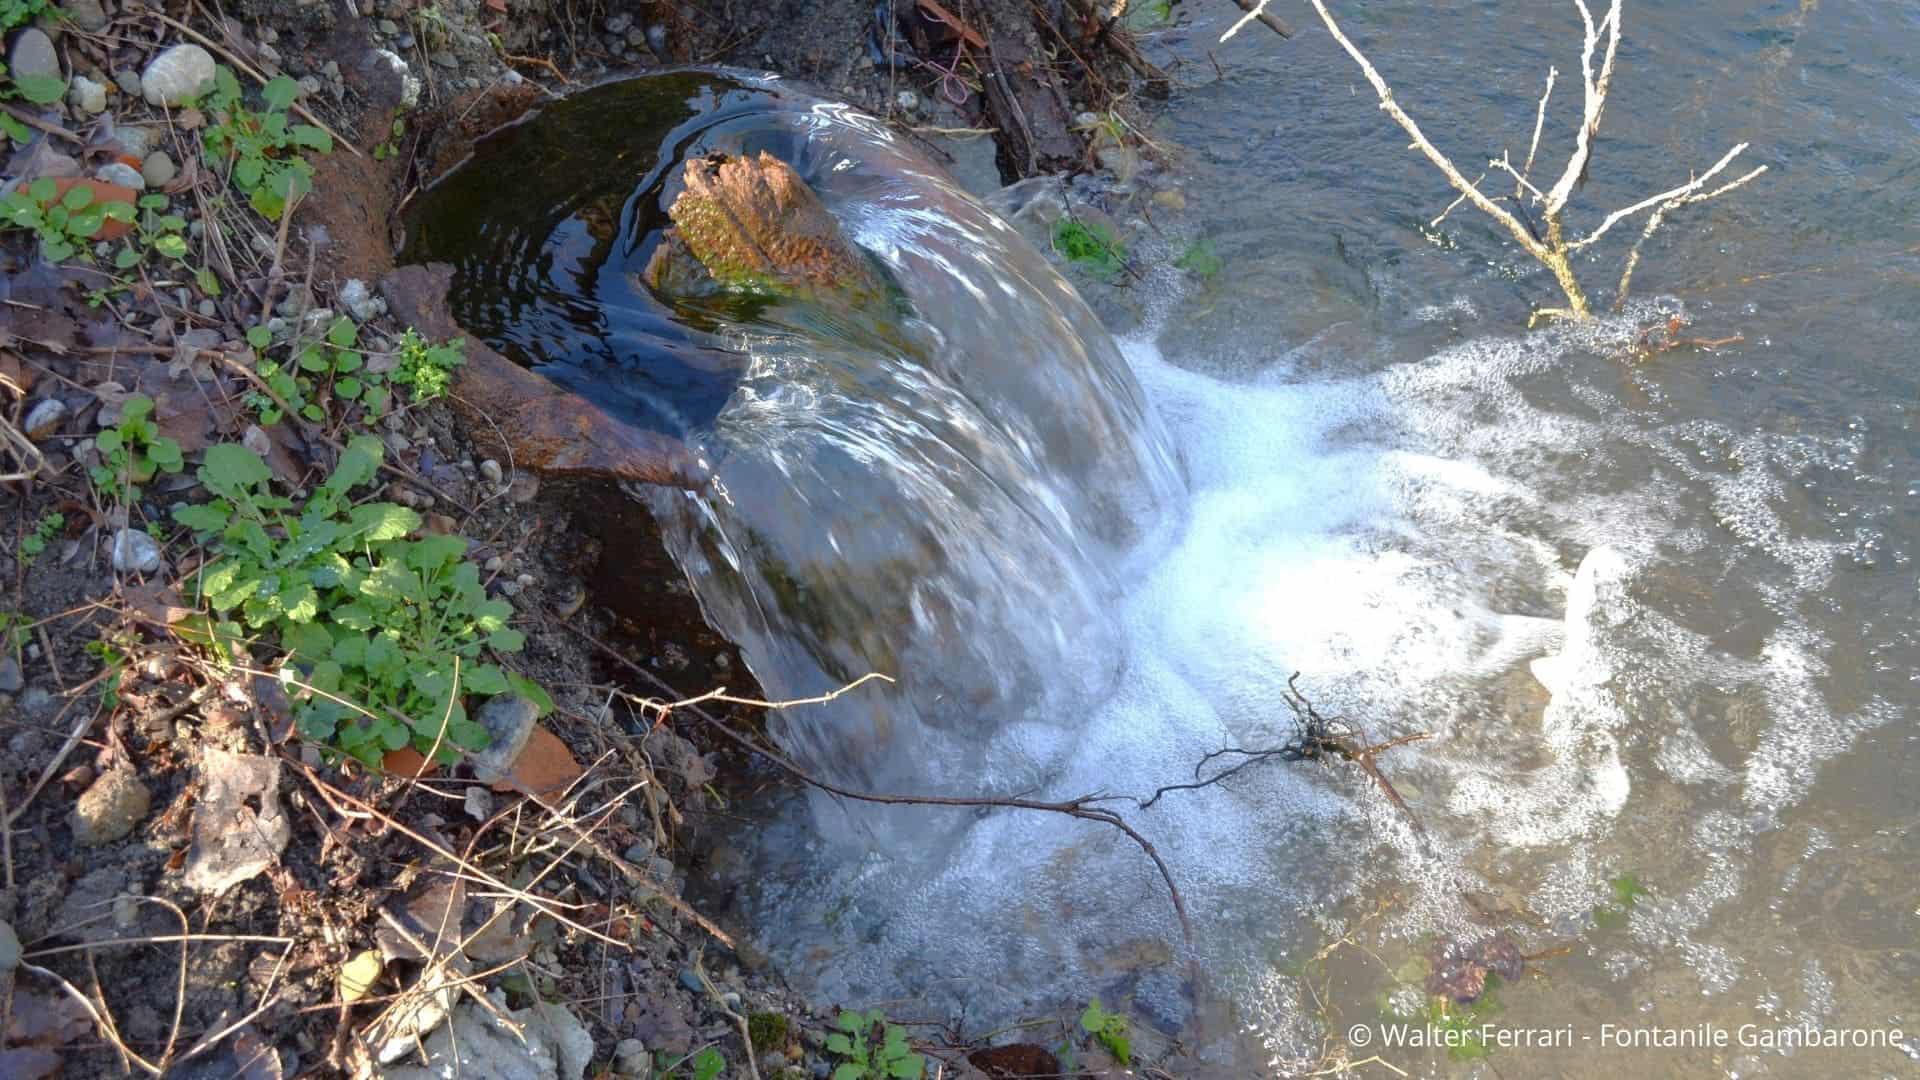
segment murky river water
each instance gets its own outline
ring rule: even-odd
[[[1920,1074],[1920,551],[1920,366],[1920,66],[1920,5],[1629,5],[1619,78],[1574,224],[1682,180],[1740,140],[1772,171],[1725,200],[1678,213],[1649,248],[1628,314],[1584,328],[1523,332],[1529,302],[1552,301],[1552,283],[1467,207],[1427,228],[1452,195],[1378,110],[1369,87],[1302,7],[1291,43],[1254,26],[1222,46],[1231,5],[1189,3],[1188,21],[1151,41],[1185,81],[1151,131],[1174,150],[1186,213],[1160,216],[1171,249],[1205,234],[1225,266],[1204,284],[1165,273],[1100,300],[1127,324],[1121,350],[1188,488],[1130,549],[1079,527],[1102,492],[1054,490],[1049,428],[991,430],[1035,398],[942,414],[944,367],[903,415],[958,418],[929,444],[1019,453],[983,461],[1003,493],[916,539],[945,584],[961,540],[1030,515],[1049,570],[1023,578],[1019,545],[985,542],[971,570],[982,603],[901,615],[909,680],[970,618],[1009,626],[952,647],[990,672],[998,648],[1029,658],[1012,688],[970,675],[927,681],[892,703],[928,734],[878,774],[953,785],[970,768],[1047,797],[1154,790],[1219,746],[1276,746],[1295,734],[1281,698],[1287,679],[1377,740],[1430,732],[1380,759],[1420,829],[1353,768],[1282,763],[1127,814],[1167,855],[1193,913],[1204,963],[1253,1047],[1226,1075],[1310,1073],[1331,1049],[1421,1076],[1899,1076]],[[1125,842],[1091,827],[1011,814],[817,833],[834,819],[794,814],[741,841],[751,871],[740,909],[795,981],[844,1002],[982,1022],[1102,995],[1172,1029],[1185,1015],[1178,938],[1157,879]],[[1542,153],[1556,172],[1570,139],[1578,18],[1571,4],[1354,4],[1345,21],[1434,139],[1467,167],[1525,144],[1546,66],[1562,68]],[[902,570],[884,507],[942,506],[940,491],[867,495],[801,445],[730,449],[818,485],[767,522],[704,505],[685,528],[749,528],[800,565],[857,536],[849,558]],[[540,317],[513,310],[481,333],[556,353],[581,329],[605,351],[596,305],[626,303],[633,281],[598,268],[645,261],[628,220],[656,211],[655,173],[623,210],[624,177],[529,265],[599,292],[542,346]],[[1386,1045],[1392,1023],[1430,1018],[1421,985],[1434,941],[1500,931],[1532,954],[1527,971],[1453,1022],[1554,1044],[1453,1050]],[[740,549],[688,539],[696,586],[774,689],[811,690],[858,659],[786,642],[727,568]],[[880,213],[852,223],[896,273],[932,280],[919,234]],[[780,398],[807,349],[784,353],[753,401],[759,420],[813,424],[819,401]],[[1742,341],[1633,358],[1635,334],[1670,311],[1692,319],[1689,335]],[[833,410],[829,435],[855,460],[907,469],[889,443]],[[1783,1050],[1763,1042],[1834,1031],[1874,1045]],[[716,343],[655,320],[642,329],[684,354]],[[1630,231],[1582,268],[1590,283],[1611,282]],[[835,354],[829,398],[875,370]],[[697,378],[701,417],[742,407]],[[778,579],[789,596],[859,576]],[[1075,305],[1050,298],[1054,330],[1078,325]],[[940,600],[909,562],[901,590]],[[867,595],[830,617],[893,609]],[[944,264],[961,284],[986,280],[958,258]],[[765,499],[784,505],[773,471],[759,470]],[[979,244],[1003,243],[991,226],[965,219]],[[1030,296],[1052,296],[1020,256]]]

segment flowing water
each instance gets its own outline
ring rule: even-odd
[[[611,112],[557,107],[527,126],[520,215],[482,230],[424,208],[415,249],[458,261],[465,323],[626,416],[679,433],[712,461],[720,483],[701,495],[648,493],[708,610],[774,695],[815,692],[877,667],[902,681],[785,716],[781,735],[810,766],[871,788],[1141,794],[1190,779],[1202,754],[1292,739],[1286,680],[1375,740],[1431,733],[1379,759],[1419,828],[1355,767],[1275,762],[1123,813],[1165,854],[1187,902],[1208,981],[1248,1044],[1226,1076],[1312,1071],[1326,1040],[1417,1075],[1905,1076],[1920,1073],[1919,586],[1920,456],[1913,341],[1920,320],[1920,9],[1912,4],[1629,7],[1620,74],[1581,207],[1622,206],[1747,140],[1770,173],[1723,201],[1677,214],[1651,246],[1627,313],[1581,329],[1519,329],[1551,284],[1465,209],[1427,227],[1450,198],[1323,32],[1281,43],[1256,25],[1220,46],[1231,11],[1203,10],[1153,43],[1187,79],[1150,132],[1175,150],[1187,208],[1168,244],[1208,235],[1226,268],[1204,285],[1162,271],[1100,300],[1133,326],[1117,350],[1033,253],[869,121],[788,93],[700,76],[659,95],[599,167],[539,170],[541,140],[603,139]],[[1044,814],[851,813],[794,799],[749,837],[741,912],[790,978],[834,1000],[983,1023],[1102,996],[1172,1030],[1189,1011],[1179,932],[1153,869],[1113,831]],[[651,251],[673,154],[766,146],[795,162],[855,239],[887,269],[914,313],[877,329],[779,305],[741,321],[672,319],[631,277]],[[1465,163],[1523,147],[1546,66],[1563,69],[1544,145],[1564,147],[1578,14],[1555,4],[1417,5],[1357,5],[1347,24],[1439,144]],[[1429,943],[1501,930],[1535,957],[1469,1017],[1558,1044],[1461,1052],[1385,1045],[1393,1017],[1421,1015]],[[1637,333],[1676,310],[1732,345],[1631,358]],[[1774,1031],[1860,1031],[1868,1046],[1786,1049],[1754,1044]],[[1660,1028],[1707,1045],[1629,1048],[1606,1041]],[[1622,249],[1601,244],[1587,278],[1607,281]]]

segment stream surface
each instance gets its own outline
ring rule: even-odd
[[[1168,251],[1206,235],[1225,267],[1204,284],[1160,268],[1094,300],[1124,334],[1117,349],[1031,248],[870,121],[783,91],[674,88],[672,120],[608,111],[550,109],[519,137],[607,141],[604,163],[511,186],[528,213],[456,242],[457,214],[412,252],[457,262],[456,312],[468,327],[617,411],[685,436],[713,460],[726,494],[647,493],[710,615],[775,697],[817,692],[876,668],[901,680],[782,717],[786,745],[823,775],[882,790],[1150,794],[1222,746],[1273,747],[1295,736],[1286,680],[1375,740],[1430,732],[1380,759],[1420,829],[1354,767],[1278,762],[1123,813],[1166,855],[1191,913],[1211,996],[1230,1003],[1243,1044],[1223,1075],[1288,1075],[1320,1068],[1323,1039],[1421,1076],[1912,1076],[1920,1073],[1920,429],[1920,67],[1920,6],[1710,3],[1629,7],[1618,78],[1576,224],[1678,182],[1740,140],[1772,171],[1727,199],[1676,214],[1650,246],[1628,312],[1591,326],[1522,332],[1529,302],[1551,301],[1551,281],[1465,208],[1428,227],[1452,195],[1390,125],[1351,63],[1316,26],[1283,43],[1256,25],[1221,46],[1232,5],[1203,5],[1148,44],[1186,80],[1149,133],[1174,152],[1185,215],[1158,215]],[[1179,932],[1153,869],[1114,831],[1043,814],[944,815],[840,808],[793,796],[740,839],[739,912],[791,980],[833,1000],[984,1026],[1101,997],[1171,1031],[1188,1018]],[[667,313],[637,284],[665,203],[659,154],[765,146],[794,161],[854,238],[890,272],[916,314],[878,328],[781,308],[701,321]],[[1571,138],[1579,18],[1570,4],[1356,5],[1346,24],[1433,138],[1463,165],[1524,146],[1546,67],[1562,69],[1542,153],[1555,171]],[[1468,1016],[1502,1030],[1555,1032],[1552,1045],[1459,1052],[1387,1045],[1386,1024],[1426,1014],[1424,957],[1434,940],[1497,930],[1537,957]],[[1629,358],[1638,331],[1676,310],[1732,345]],[[1789,1049],[1755,1044],[1776,1030],[1881,1033],[1873,1046]],[[1688,1046],[1619,1047],[1607,1032],[1701,1031]],[[1594,285],[1615,278],[1627,235],[1582,269]]]

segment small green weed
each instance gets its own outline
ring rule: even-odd
[[[1612,879],[1608,882],[1613,898],[1613,904],[1594,908],[1594,919],[1597,926],[1603,929],[1618,929],[1627,925],[1631,913],[1641,898],[1651,894],[1632,873],[1628,873]]]
[[[1104,1010],[1099,998],[1094,998],[1080,1017],[1080,1027],[1095,1039],[1123,1066],[1130,1066],[1131,1060],[1130,1028],[1125,1015]]]
[[[0,0],[0,33],[8,32],[31,21],[49,9],[48,0]]]
[[[1189,271],[1203,279],[1210,279],[1222,269],[1223,262],[1214,250],[1214,246],[1210,238],[1202,238],[1190,243],[1173,264],[1177,268]]]
[[[87,643],[83,651],[100,662],[104,670],[100,693],[102,704],[109,713],[117,709],[120,702],[120,691],[127,657],[119,641],[102,638]]]
[[[391,395],[383,384],[385,376],[365,372],[365,356],[357,347],[359,329],[348,316],[337,316],[329,325],[322,341],[307,343],[286,363],[265,357],[273,338],[267,327],[258,325],[247,330],[247,341],[259,355],[255,369],[280,400],[310,422],[324,422],[327,414],[321,402],[326,396],[350,401],[361,400],[371,414],[383,413]],[[262,425],[270,425],[282,419],[281,406],[269,395],[255,390],[247,395],[247,403],[257,409]]]
[[[883,1080],[890,1077],[899,1080],[918,1080],[925,1075],[926,1060],[923,1055],[911,1051],[904,1029],[887,1022],[883,1013],[877,1010],[863,1013],[848,1010],[840,1013],[836,1026],[838,1030],[826,1039],[826,1048],[841,1059],[832,1074],[832,1080]],[[872,1043],[876,1028],[881,1036],[877,1046]]]
[[[34,620],[27,615],[13,612],[0,611],[0,649],[18,654],[31,639]]]
[[[451,373],[465,362],[463,340],[458,338],[436,345],[420,337],[414,329],[408,328],[403,334],[397,349],[398,366],[391,376],[393,382],[411,387],[411,401],[418,404],[444,395],[451,388]]]
[[[254,452],[236,443],[211,446],[197,475],[215,498],[206,504],[177,507],[173,518],[218,550],[198,575],[198,591],[220,621],[206,629],[216,644],[260,633],[285,650],[310,689],[295,707],[301,735],[369,763],[407,744],[449,763],[455,749],[484,747],[488,734],[468,717],[462,698],[516,692],[549,710],[552,702],[536,684],[480,660],[484,648],[510,654],[524,647],[524,634],[508,626],[512,604],[487,597],[475,565],[465,560],[466,538],[436,535],[409,540],[422,521],[413,510],[387,502],[351,503],[350,492],[374,480],[384,450],[377,437],[354,437],[330,477],[298,508],[269,490],[270,469]]]
[[[389,137],[376,146],[373,151],[373,158],[376,162],[388,160],[399,153],[400,142],[406,131],[405,118],[396,114],[391,123]]]
[[[137,205],[140,212],[136,227],[114,256],[115,269],[126,270],[139,265],[149,254],[157,253],[176,262],[184,262],[189,250],[186,237],[187,223],[183,216],[167,212],[170,200],[164,194],[150,193],[139,196]]]
[[[90,475],[94,486],[110,497],[123,494],[130,501],[139,499],[140,485],[151,480],[156,473],[174,474],[181,471],[183,459],[178,441],[161,435],[150,417],[154,407],[152,399],[138,394],[129,396],[122,404],[120,423],[115,427],[101,431],[94,441],[102,457],[102,464],[92,468]]]
[[[725,1067],[725,1059],[714,1047],[706,1047],[696,1054],[676,1056],[666,1051],[659,1051],[656,1055],[656,1072],[665,1080],[669,1080],[684,1075],[696,1080],[713,1080]],[[683,1073],[678,1071],[684,1067],[687,1071]]]
[[[1449,1056],[1458,1061],[1470,1061],[1485,1058],[1492,1050],[1484,1041],[1481,1033],[1501,1008],[1495,991],[1501,980],[1498,975],[1488,973],[1481,996],[1469,1005],[1459,1005],[1441,997],[1429,997],[1425,1020],[1434,1028],[1451,1033],[1447,1038]]]
[[[1073,264],[1104,280],[1112,281],[1126,269],[1126,248],[1110,227],[1097,222],[1089,222],[1066,215],[1056,222],[1052,237],[1053,249]]]
[[[30,567],[37,558],[65,525],[65,516],[57,512],[49,512],[41,517],[32,531],[23,537],[20,544],[20,562],[23,567]]]
[[[1128,7],[1123,18],[1124,25],[1130,31],[1137,32],[1154,29],[1170,23],[1173,18],[1173,0],[1135,0]]]
[[[254,210],[269,220],[278,220],[287,202],[311,191],[313,168],[301,152],[331,153],[332,137],[315,125],[289,123],[288,111],[298,94],[298,83],[284,75],[271,80],[260,90],[266,111],[256,112],[243,105],[241,87],[230,69],[223,65],[216,69],[215,87],[202,106],[212,119],[203,135],[204,156],[210,166],[227,171],[235,188],[245,196]]]
[[[76,184],[60,195],[52,178],[42,177],[0,199],[0,221],[7,226],[32,230],[39,236],[45,257],[55,264],[76,256],[91,262],[86,243],[101,231],[109,220],[132,223],[135,219],[134,205],[118,200],[98,200],[92,187]]]

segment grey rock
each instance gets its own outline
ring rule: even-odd
[[[95,173],[95,178],[105,182],[127,187],[139,192],[146,186],[142,172],[122,162],[115,161],[101,166]]]
[[[126,836],[150,810],[151,798],[148,788],[131,769],[122,767],[111,770],[96,779],[78,799],[70,816],[75,844],[82,847],[92,847],[116,841]]]
[[[61,70],[58,56],[51,38],[37,27],[30,27],[18,33],[7,59],[9,74],[17,81],[33,77],[61,77]]]
[[[143,96],[142,82],[139,73],[131,68],[115,70],[113,77],[120,90],[131,98],[139,98]]]
[[[614,1070],[616,1074],[629,1080],[648,1080],[652,1072],[652,1061],[645,1045],[639,1038],[628,1038],[618,1041],[614,1051]]]
[[[70,82],[68,93],[68,102],[90,115],[97,115],[107,108],[107,93],[104,85],[84,76],[76,75]]]
[[[151,61],[141,75],[143,96],[151,106],[178,106],[199,95],[215,79],[215,64],[212,56],[197,44],[184,43],[175,45],[162,52]]]
[[[74,24],[84,31],[96,32],[105,28],[110,21],[99,0],[62,0],[60,7]]]
[[[115,128],[113,138],[126,156],[143,159],[153,147],[154,139],[153,130],[145,127],[122,125]]]
[[[196,310],[202,317],[211,319],[217,317],[218,313],[218,308],[214,301],[210,299],[203,299],[198,305]]]
[[[159,569],[162,561],[161,548],[151,535],[140,529],[122,528],[116,532],[111,548],[111,560],[114,570],[123,573],[151,573]]]
[[[418,104],[422,88],[421,80],[412,73],[406,61],[399,54],[387,49],[376,49],[375,57],[386,65],[399,83],[398,107],[404,110],[410,110]],[[395,41],[402,48],[411,48],[410,34],[403,34]]]
[[[397,23],[390,19],[382,18],[376,21],[376,26],[379,32],[385,35],[390,36],[397,35],[400,29]]]
[[[503,480],[503,472],[502,467],[496,459],[486,459],[479,463],[479,472],[489,483],[498,486]]]
[[[15,931],[8,922],[0,921],[0,973],[10,972],[18,966],[21,955],[21,946]]]
[[[697,995],[704,995],[705,987],[695,972],[690,969],[682,969],[678,975],[678,982],[686,990]]]
[[[449,50],[437,50],[430,54],[429,60],[433,65],[453,70],[459,66],[458,58]]]
[[[475,720],[489,731],[489,743],[484,749],[471,753],[468,758],[477,779],[486,783],[496,782],[503,778],[526,745],[538,720],[538,706],[519,695],[507,694],[491,698],[476,712]]]
[[[339,302],[357,322],[364,323],[387,313],[386,303],[362,279],[349,279],[341,288],[338,295]]]
[[[31,439],[38,442],[56,433],[70,412],[62,400],[50,397],[41,400],[28,411],[23,426],[24,433]]]
[[[0,656],[0,693],[11,694],[17,693],[24,688],[23,674],[16,658],[9,652]]]
[[[290,825],[278,797],[280,766],[278,759],[208,748],[202,752],[198,770],[202,790],[195,808],[192,845],[185,864],[183,881],[190,887],[215,896],[273,866],[290,838]]]
[[[264,67],[271,71],[281,66],[283,58],[279,51],[272,44],[262,43],[257,46],[257,54]]]
[[[147,186],[151,188],[161,188],[174,179],[178,171],[176,165],[166,152],[156,150],[146,156],[142,163],[141,174]]]
[[[525,1011],[507,1012],[503,995],[495,993],[492,998],[511,1025],[469,1002],[454,1011],[452,1021],[423,1042],[427,1065],[390,1068],[381,1074],[388,1080],[443,1080],[456,1075],[465,1080],[581,1080],[592,1060],[593,1039],[578,1019],[562,1006],[539,1002]],[[401,1052],[413,1049],[413,1040],[407,1039]]]
[[[606,21],[606,28],[608,32],[616,35],[624,33],[633,22],[632,15],[625,12],[620,12],[609,16]]]
[[[302,97],[310,97],[318,95],[325,86],[318,76],[308,75],[301,77],[298,81]]]

